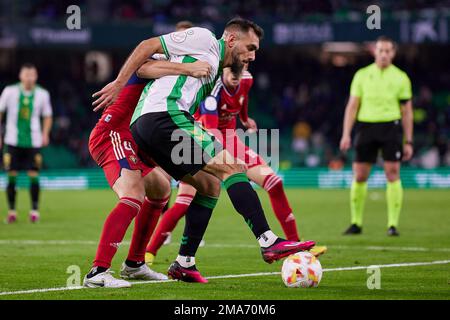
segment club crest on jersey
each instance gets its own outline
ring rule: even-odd
[[[185,31],[182,31],[178,32],[174,32],[170,34],[170,38],[176,43],[181,43],[185,41],[187,36],[187,33]]]
[[[129,158],[129,159],[133,164],[137,164],[138,160],[134,155],[130,155]]]
[[[108,121],[109,123],[112,118],[112,116],[113,115],[109,114],[105,116],[107,117],[104,118],[104,121],[108,123]]]

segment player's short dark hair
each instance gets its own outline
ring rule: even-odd
[[[25,69],[35,69],[37,70],[36,66],[32,63],[27,62],[27,63],[22,64],[20,70]]]
[[[188,29],[194,27],[194,24],[191,22],[187,20],[183,20],[185,21],[181,21],[176,24],[175,27],[176,30],[183,29]]]
[[[379,36],[376,40],[376,42],[390,42],[392,45],[395,50],[397,46],[395,41],[391,38],[387,36],[383,35],[381,36]]]
[[[259,39],[260,40],[262,40],[264,36],[264,32],[262,28],[254,22],[243,18],[237,17],[231,20],[227,23],[225,27],[225,31],[229,31],[233,29],[241,31],[245,33],[249,32],[252,29]]]

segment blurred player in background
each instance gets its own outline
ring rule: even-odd
[[[288,240],[299,241],[300,239],[297,231],[296,220],[284,191],[282,181],[260,156],[242,142],[236,133],[237,115],[238,115],[244,127],[255,132],[257,128],[256,122],[248,116],[248,106],[249,92],[253,83],[253,77],[247,70],[247,64],[244,71],[237,74],[229,68],[224,68],[222,77],[218,80],[211,94],[200,105],[194,117],[199,122],[207,129],[218,129],[218,137],[229,152],[247,166],[246,176],[268,192],[274,213],[279,221]],[[174,205],[167,211],[158,225],[146,251],[146,262],[151,265],[160,247],[173,230],[178,222],[185,214],[196,193],[196,189],[187,183],[181,182],[179,186],[178,194]]]
[[[149,269],[144,262],[145,249],[156,225],[162,210],[168,200],[170,193],[170,185],[166,177],[159,169],[145,165],[138,156],[138,148],[132,137],[129,126],[132,115],[143,89],[149,81],[138,77],[139,75],[133,74],[121,91],[116,101],[106,109],[91,134],[89,141],[89,149],[93,158],[104,171],[108,182],[119,198],[119,202],[106,219],[101,236],[95,259],[91,271],[85,276],[84,285],[91,288],[100,287],[118,288],[131,286],[130,282],[114,278],[109,270],[113,258],[132,220],[136,217],[133,235],[127,259],[122,265],[120,276],[125,279],[164,280],[167,276]],[[152,60],[147,62],[146,67],[152,79],[168,75],[186,75],[200,77],[208,75],[210,67],[206,62],[199,62],[188,64],[180,64],[163,61]]]
[[[37,222],[39,218],[39,195],[40,191],[39,176],[42,160],[40,149],[48,145],[52,123],[52,110],[50,96],[47,90],[37,85],[38,75],[37,69],[33,64],[27,63],[21,66],[19,76],[20,82],[6,87],[0,97],[0,126],[4,112],[6,115],[5,151],[3,157],[5,169],[8,173],[8,184],[6,190],[9,209],[6,223],[13,223],[17,220],[16,201],[16,185],[18,171],[26,171],[30,181],[31,209],[29,213],[30,222]],[[0,136],[0,149],[2,146],[2,141]]]
[[[402,160],[407,161],[413,156],[413,126],[412,95],[411,83],[406,73],[391,63],[395,55],[395,44],[390,38],[380,37],[375,43],[375,62],[368,66],[359,70],[355,75],[351,84],[349,101],[346,108],[343,126],[343,132],[340,144],[340,149],[345,152],[351,147],[351,132],[356,120],[356,129],[354,145],[356,153],[353,165],[354,179],[350,190],[351,225],[343,234],[360,234],[362,230],[363,212],[367,191],[367,181],[369,177],[372,165],[376,162],[379,150],[381,150],[384,162],[384,169],[387,181],[386,195],[388,218],[388,236],[398,236],[398,227],[403,198],[403,190],[400,178],[400,165]]]

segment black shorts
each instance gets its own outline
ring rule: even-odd
[[[41,167],[42,163],[42,158],[39,148],[27,148],[17,147],[6,145],[5,151],[3,155],[3,161],[4,167],[6,171],[39,171]]]
[[[354,162],[360,162],[375,163],[377,159],[378,153],[381,149],[383,160],[388,161],[401,161],[403,152],[403,132],[401,123],[401,119],[389,122],[377,123],[357,122],[355,127],[356,131],[354,142],[355,149],[356,150]]]
[[[161,167],[176,180],[181,180],[185,175],[189,174],[193,175],[203,168],[221,149],[221,145],[215,138],[199,125],[189,113],[180,111],[170,112],[165,112],[147,113],[138,118],[131,128],[131,132],[139,150],[139,157],[145,162],[149,164],[150,158]]]

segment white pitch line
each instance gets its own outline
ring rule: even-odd
[[[450,260],[442,260],[438,261],[424,262],[400,263],[394,264],[376,265],[364,266],[350,267],[346,267],[323,269],[323,272],[350,271],[368,269],[366,268],[373,267],[386,268],[405,267],[422,266],[437,265],[450,264]],[[36,289],[16,291],[4,292],[0,292],[0,296],[13,295],[31,294],[36,293],[42,293],[60,291],[65,291],[87,289],[87,288],[80,286],[76,286],[74,287],[68,287],[50,288]],[[232,275],[228,275],[205,277],[208,279],[218,279],[241,278],[249,277],[266,276],[279,275],[279,272],[264,272],[260,273],[240,274]],[[164,280],[160,281],[142,281],[132,282],[133,285],[166,283],[171,282],[175,282],[175,280]]]
[[[357,249],[375,251],[400,251],[423,252],[450,252],[450,248],[437,248],[415,247],[381,246],[370,246],[336,245],[327,246],[330,249],[349,249],[353,250]],[[97,245],[99,241],[89,240],[9,240],[5,239],[0,241],[0,245]],[[252,249],[257,248],[257,244],[231,244],[211,243],[207,242],[206,248],[210,247],[213,248],[250,248]],[[123,241],[121,245],[129,245],[130,241]],[[179,243],[171,243],[170,246],[179,246]]]

